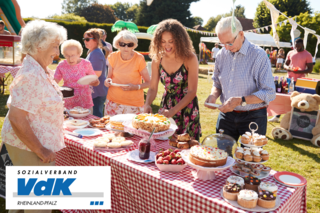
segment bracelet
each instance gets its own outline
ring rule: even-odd
[[[138,90],[140,90],[141,86],[142,85],[138,85]]]

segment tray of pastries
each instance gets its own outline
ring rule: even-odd
[[[106,125],[110,122],[110,116],[107,115],[99,119],[91,119],[89,120],[90,124],[89,126],[94,128],[105,129]]]
[[[108,151],[113,151],[127,149],[132,147],[134,143],[132,140],[127,140],[125,137],[117,136],[116,135],[112,133],[107,133],[109,134],[103,134],[102,137],[100,137],[95,140],[93,148],[97,150]]]
[[[254,147],[247,147],[243,148],[241,147],[237,147],[235,151],[234,157],[239,160],[245,162],[249,162],[253,164],[255,164],[267,162],[268,158],[269,160],[269,155],[268,151],[264,150],[260,148]]]
[[[200,145],[201,144],[187,133],[183,133],[185,134],[175,134],[170,138],[169,143],[170,146],[181,149],[187,149],[191,148],[191,147],[196,145]]]
[[[268,138],[264,135],[259,135],[258,133],[254,133],[246,132],[246,133],[242,135],[240,139],[240,143],[244,145],[244,146],[251,147],[262,147],[268,144]]]
[[[270,173],[271,169],[271,168],[262,164],[254,164],[244,163],[243,161],[237,160],[236,161],[232,167],[230,167],[230,170],[237,175],[242,176],[240,177],[250,176],[254,176],[260,179],[262,179],[268,177]]]

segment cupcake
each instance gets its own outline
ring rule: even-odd
[[[261,137],[261,136],[257,137],[256,137],[253,142],[255,146],[262,146],[263,145],[263,141]]]
[[[271,168],[267,166],[263,166],[265,167],[262,167],[262,173],[267,174],[269,174],[271,170]]]
[[[239,149],[240,150],[244,151],[243,147],[236,147],[235,151],[236,153]]]
[[[250,162],[254,161],[253,160],[253,156],[252,156],[250,151],[248,150],[244,152],[244,160]]]
[[[262,150],[261,153],[262,160],[265,161],[269,159],[269,154],[266,150]]]
[[[257,178],[253,176],[247,176],[244,178],[245,184],[245,189],[253,190],[254,191],[258,192],[258,188],[261,182],[260,179]]]
[[[244,134],[245,135],[242,135],[241,139],[241,143],[244,144],[249,144],[251,140],[251,139],[248,135]]]
[[[266,136],[262,135],[259,137],[262,139],[263,143],[263,145],[266,145],[268,142],[268,138]]]
[[[251,138],[252,136],[251,132],[245,132],[244,136],[245,135],[246,135]]]
[[[255,139],[259,137],[260,135],[258,133],[254,133],[252,136],[253,139]]]
[[[241,188],[241,190],[244,186],[244,179],[242,177],[234,176],[229,176],[226,181],[227,186],[229,184],[238,184]]]
[[[240,150],[240,149],[236,151],[236,158],[241,159],[242,159],[244,155],[243,150]]]
[[[271,182],[261,182],[261,183],[258,188],[259,188],[259,192],[261,190],[268,191],[276,195],[277,193],[278,188],[276,184]]]
[[[242,148],[244,149],[244,152],[248,150],[249,150],[250,152],[251,148],[247,147]]]
[[[246,208],[255,208],[257,204],[258,199],[258,195],[255,191],[249,190],[241,190],[238,195],[237,200],[238,204],[243,207]]]
[[[226,185],[223,187],[223,194],[224,198],[227,198],[225,199],[236,201],[237,199],[237,197],[241,189],[242,189],[240,185],[235,183],[231,183]]]
[[[276,203],[276,197],[277,195],[271,192],[264,190],[259,190],[258,197],[258,203],[257,201],[258,206],[265,208],[271,208],[275,207]]]
[[[253,154],[253,161],[256,162],[260,162],[262,158],[261,157],[259,152],[258,151],[254,151]]]

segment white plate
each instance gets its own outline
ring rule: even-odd
[[[237,208],[243,209],[251,212],[269,212],[277,209],[277,207],[278,209],[281,203],[281,200],[279,196],[277,196],[276,200],[276,204],[274,208],[264,208],[257,205],[255,208],[246,208],[239,205],[237,201],[227,200],[229,199],[224,198],[223,193],[223,188],[221,191],[221,197],[227,202],[233,206]]]
[[[78,129],[73,131],[74,133],[81,134],[83,136],[89,137],[94,136],[100,135],[104,133],[98,129],[88,128],[85,129]]]
[[[222,105],[210,103],[205,103],[206,106],[216,107],[217,108],[221,106]]]
[[[93,146],[94,150],[109,151],[114,151],[125,150],[131,148],[133,148],[131,147],[135,144],[132,144],[132,145],[124,147],[116,148],[108,148],[110,147],[102,148]]]
[[[260,179],[263,179],[268,177],[270,173],[268,174],[264,174],[260,173],[260,176],[254,176]],[[242,176],[234,171],[233,168],[233,167],[228,168],[235,174],[239,176],[243,177],[245,176]]]
[[[273,178],[277,183],[288,187],[295,188],[300,187],[304,187],[304,185],[302,186],[297,186],[287,185],[278,181],[273,177]]]
[[[253,162],[244,161],[246,160],[238,159],[235,155],[234,153],[234,158],[241,161],[242,162],[250,164],[262,164],[268,161],[269,160],[264,161],[256,162],[251,161]]]
[[[67,110],[68,114],[73,117],[78,118],[82,118],[87,116],[90,115],[90,109],[88,113],[76,114],[74,114],[70,113],[70,110]]]
[[[85,76],[81,78],[77,81],[78,84],[83,85],[88,85],[92,82],[97,80],[98,78],[98,76],[96,75],[89,75]]]
[[[67,128],[72,129],[82,129],[86,127],[90,124],[88,121],[80,120],[86,123],[85,124],[80,126],[72,125],[70,121],[73,121],[77,119],[72,119],[74,120],[68,120],[64,121],[64,124]]]
[[[130,86],[127,84],[122,84],[112,83],[113,82],[109,83],[113,86],[124,87]]]
[[[165,141],[170,139],[167,137],[160,137],[156,139],[158,140],[162,140]]]
[[[89,123],[89,127],[93,128],[102,129],[106,129],[106,127],[105,126],[100,128],[99,127],[95,127],[90,124]]]
[[[149,159],[144,160],[139,158],[139,150],[134,150],[130,152],[127,155],[127,159],[133,161],[141,163],[151,163],[155,161],[155,152],[151,152],[150,150],[150,154]]]

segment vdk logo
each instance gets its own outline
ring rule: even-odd
[[[35,195],[38,196],[43,196],[60,195],[60,191],[64,195],[72,195],[69,188],[72,183],[77,179],[75,178],[68,178],[65,180],[62,178],[48,178],[47,181],[38,181],[37,183],[38,178],[31,178],[26,182],[26,178],[18,178],[18,196],[23,196],[30,195],[30,194],[32,190],[33,189]]]

